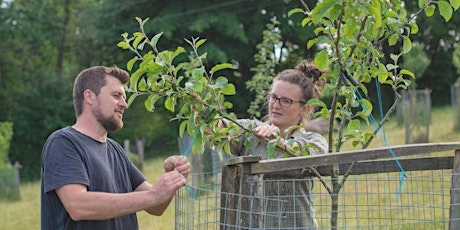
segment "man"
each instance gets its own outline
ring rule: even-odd
[[[164,163],[165,172],[153,185],[149,183],[137,168],[131,162],[121,146],[107,136],[107,132],[119,130],[123,125],[122,116],[124,111],[127,107],[124,86],[129,80],[129,73],[116,67],[95,66],[84,70],[75,79],[73,93],[74,105],[77,119],[75,124],[61,129],[53,133],[47,140],[42,151],[41,186],[41,226],[42,230],[68,229],[138,229],[136,212],[144,210],[153,215],[162,215],[172,199],[176,191],[186,183],[186,178],[190,171],[190,165],[187,159],[180,156],[170,156]]]

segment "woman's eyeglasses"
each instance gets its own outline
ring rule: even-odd
[[[300,101],[295,101],[291,99],[282,97],[283,98],[278,98],[276,95],[272,94],[268,94],[266,97],[267,102],[271,104],[273,104],[278,100],[281,107],[285,107],[286,108],[291,106],[293,102],[297,102],[299,103],[306,104],[306,102]]]

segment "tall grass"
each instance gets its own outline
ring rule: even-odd
[[[8,201],[0,200],[0,229],[4,230],[29,229],[40,229],[40,181],[33,183],[23,183],[20,188],[21,194],[21,200],[17,201]],[[453,132],[453,115],[450,107],[433,108],[432,115],[432,123],[430,127],[430,142],[451,142],[460,140],[460,133]],[[139,212],[138,215],[140,229],[174,229],[174,204],[172,203],[163,215],[159,217],[149,215],[144,212]],[[388,144],[393,145],[403,145],[405,140],[405,132],[404,127],[397,125],[396,119],[392,119],[385,126],[385,131]],[[162,164],[164,157],[160,157],[155,159],[146,161],[144,167],[144,173],[150,182],[154,183],[155,181],[163,171]],[[384,146],[382,139],[379,135],[370,147],[379,147]]]

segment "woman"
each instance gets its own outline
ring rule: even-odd
[[[239,124],[248,128],[253,128],[254,135],[246,136],[250,143],[250,149],[242,141],[234,141],[231,145],[231,153],[238,156],[258,155],[265,159],[270,158],[267,154],[267,145],[260,139],[277,139],[277,133],[282,136],[278,143],[289,149],[300,149],[297,154],[304,150],[310,155],[325,153],[328,148],[327,142],[323,136],[317,133],[307,131],[303,128],[295,129],[290,133],[285,134],[285,130],[292,126],[301,126],[306,127],[313,111],[312,107],[305,105],[309,99],[320,97],[320,89],[324,86],[325,80],[320,78],[323,73],[311,62],[304,60],[293,69],[284,70],[275,77],[267,97],[268,107],[268,119],[264,122],[246,119],[237,120]],[[314,216],[312,200],[310,193],[313,185],[311,178],[302,177],[298,178],[277,176],[268,178],[264,177],[265,192],[264,197],[264,215],[261,227],[268,228],[297,229],[317,229],[317,223]],[[285,152],[277,150],[274,157],[279,158],[285,157]],[[240,138],[240,140],[246,140],[246,138]]]

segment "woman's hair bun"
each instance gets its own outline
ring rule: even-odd
[[[303,73],[304,76],[311,79],[313,84],[314,84],[318,87],[322,88],[325,85],[326,81],[324,78],[321,78],[324,72],[318,69],[314,63],[310,60],[303,60],[294,68],[296,69]]]

